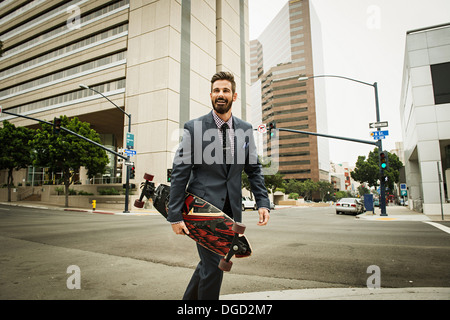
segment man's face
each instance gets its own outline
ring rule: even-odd
[[[213,83],[212,87],[211,98],[212,105],[215,111],[219,114],[224,114],[228,112],[231,108],[233,103],[237,97],[237,93],[232,94],[232,86],[230,81],[226,80],[218,80]]]

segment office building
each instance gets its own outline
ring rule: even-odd
[[[0,3],[0,39],[3,43],[3,55],[0,59],[0,105],[7,111],[50,121],[62,115],[86,121],[101,135],[103,144],[114,150],[124,147],[129,119],[117,106],[131,116],[131,132],[134,136],[134,149],[138,154],[131,158],[136,168],[136,182],[140,181],[145,172],[153,174],[157,182],[165,182],[167,169],[171,168],[174,154],[180,138],[180,130],[185,122],[206,113],[212,109],[209,95],[211,76],[218,71],[230,71],[236,76],[238,99],[233,105],[233,113],[245,120],[247,116],[247,99],[250,94],[250,71],[248,29],[248,0],[157,0],[151,1],[129,0],[74,0],[70,1],[50,0],[5,0]],[[82,169],[76,180],[83,184],[90,183],[125,182],[120,166],[112,155],[107,175],[96,180],[89,180]],[[45,168],[30,168],[26,180],[42,183],[56,180]],[[3,114],[0,120],[7,120],[18,126],[37,127],[36,122]],[[4,173],[0,173],[0,182],[5,183]],[[94,90],[83,88],[80,84],[86,85]],[[92,90],[102,93],[109,101]]]
[[[449,192],[450,174],[450,23],[407,32],[401,102],[400,109],[402,127],[406,182],[410,208],[428,214],[450,214],[450,204],[446,203],[446,199],[450,198]]]
[[[275,121],[277,128],[282,128],[313,132],[327,133],[327,121],[323,82],[319,82],[313,79],[306,81],[298,81],[298,77],[323,74],[323,66],[320,24],[310,0],[290,0],[286,4],[258,38],[251,41],[251,63],[252,97],[259,91],[259,99],[252,98],[251,108],[254,115],[254,125]],[[279,132],[277,139],[266,144],[267,156],[279,160],[279,172],[284,175],[284,179],[291,179],[304,180],[311,179],[315,181],[324,180],[329,181],[329,156],[327,139],[304,134],[285,132]],[[258,111],[262,109],[260,117]]]

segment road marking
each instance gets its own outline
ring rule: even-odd
[[[426,221],[424,221],[424,222],[433,226],[449,234],[450,234],[450,228],[445,226],[438,223]]]

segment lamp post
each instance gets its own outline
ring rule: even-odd
[[[376,122],[380,122],[379,100],[378,95],[378,89],[377,82],[371,83],[366,82],[351,78],[342,76],[334,75],[316,75],[314,76],[307,76],[299,77],[297,81],[305,81],[314,78],[328,77],[331,78],[338,78],[355,82],[369,86],[373,87],[375,96],[376,116]],[[380,202],[381,216],[387,216],[386,209],[385,187],[385,183],[383,171],[380,167],[380,193],[381,200]],[[382,141],[379,139],[378,144],[379,148],[378,149],[379,156],[383,150],[382,147]],[[379,131],[382,129],[378,128],[376,129]]]
[[[107,97],[100,92],[84,84],[83,84],[78,85],[82,88],[91,90],[100,95],[106,99],[124,114],[128,117],[128,133],[131,133],[131,114],[128,113],[118,106]],[[129,167],[130,166],[126,165],[126,193],[124,213],[129,213],[128,206],[129,208],[129,188],[130,182],[129,184],[130,176],[130,172]],[[127,155],[127,162],[130,162],[130,155]]]

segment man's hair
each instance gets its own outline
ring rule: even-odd
[[[219,72],[214,75],[213,76],[211,80],[211,91],[215,81],[220,80],[227,80],[231,82],[232,88],[232,93],[234,94],[236,91],[236,83],[234,79],[234,75],[232,73],[228,72],[222,72]]]

